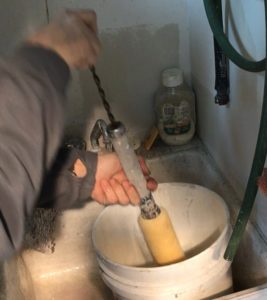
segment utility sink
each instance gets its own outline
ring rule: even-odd
[[[60,216],[60,225],[54,253],[49,252],[43,253],[32,250],[25,251],[5,264],[5,281],[7,300],[33,299],[40,300],[56,300],[60,299],[69,300],[89,300],[108,300],[113,299],[112,293],[104,284],[101,279],[91,241],[92,224],[104,207],[92,201],[83,208],[66,211]],[[238,199],[233,189],[217,168],[213,160],[201,142],[196,137],[192,142],[183,146],[168,147],[159,143],[148,152],[140,152],[146,159],[152,174],[159,182],[180,182],[193,183],[207,187],[222,196],[229,208],[233,223],[239,207],[240,199]],[[252,224],[248,224],[248,228],[232,268],[234,280],[235,289],[244,289],[254,287],[265,282],[266,274],[266,265],[259,257],[263,247],[260,237]],[[221,299],[264,299],[262,298],[236,298],[234,294]],[[255,296],[255,289],[251,292]]]

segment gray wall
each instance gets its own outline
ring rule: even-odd
[[[188,0],[191,63],[192,83],[197,94],[198,130],[199,135],[223,172],[238,193],[242,200],[253,158],[259,126],[263,95],[264,73],[249,73],[230,63],[230,104],[224,107],[220,107],[214,103],[214,72],[214,55],[212,34],[204,10],[203,1]],[[248,58],[259,60],[265,56],[265,37],[264,4],[262,0],[237,0],[233,1],[222,1],[226,7],[226,27],[230,40],[237,50]],[[258,193],[253,212],[252,222],[247,229],[247,234],[244,238],[238,252],[236,262],[239,284],[245,287],[266,282],[267,274],[267,218],[267,202],[265,197]]]
[[[18,1],[20,0],[13,1],[5,0],[1,0],[0,7],[0,55],[7,55],[11,54],[16,46],[39,26],[47,22],[46,9],[46,5],[44,0],[36,0]]]
[[[97,12],[100,36],[103,46],[101,54],[97,64],[97,70],[100,76],[112,107],[115,116],[126,124],[130,136],[142,138],[151,127],[154,119],[153,100],[154,94],[159,84],[160,73],[164,68],[177,65],[183,68],[188,79],[190,70],[186,1],[169,0],[165,1],[156,0],[138,1],[124,0],[102,1],[97,0],[85,1],[64,1],[64,6],[76,8],[93,8]],[[93,124],[99,118],[107,119],[89,71],[76,73],[70,92],[69,103],[69,114],[68,121],[71,131],[78,131],[86,123],[85,136],[87,140]],[[50,16],[58,13],[63,7],[62,1],[50,0],[49,5]]]
[[[2,0],[0,14],[1,21],[0,54],[9,54],[19,42],[41,24],[47,23],[47,18],[52,18],[66,8],[91,8],[97,11],[100,37],[103,47],[97,65],[97,70],[101,78],[115,115],[126,124],[129,131],[129,135],[143,138],[152,126],[154,117],[153,104],[153,96],[159,84],[160,73],[164,68],[172,66],[180,66],[185,72],[186,79],[190,82],[189,37],[188,33],[187,6],[186,1],[170,0],[163,1],[159,0],[114,0],[110,1],[98,0],[84,1],[34,0],[23,2]],[[68,99],[68,132],[76,134],[83,134],[87,141],[94,122],[99,118],[103,118],[107,120],[89,71],[73,72],[73,80],[69,90]]]
[[[190,10],[190,36],[192,79],[197,95],[198,101],[199,134],[224,173],[242,197],[247,181],[254,153],[259,125],[263,95],[264,73],[249,73],[230,63],[230,104],[224,107],[214,104],[214,59],[212,34],[205,13],[202,1],[191,1],[189,2]],[[257,60],[264,57],[265,43],[264,4],[261,0],[255,1],[249,0],[243,1],[228,1],[226,17],[230,40],[240,52],[248,57]],[[267,223],[265,218],[267,211],[267,201],[262,197],[258,197],[254,212],[259,226],[267,235]]]

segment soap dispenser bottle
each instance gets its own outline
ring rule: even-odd
[[[195,96],[193,92],[186,84],[183,79],[183,75],[182,70],[175,68],[171,68],[163,71],[161,75],[162,86],[157,93],[156,96],[155,104],[157,120],[157,125],[161,139],[168,145],[181,145],[187,143],[193,138],[195,131]]]

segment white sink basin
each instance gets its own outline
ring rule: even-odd
[[[92,246],[91,237],[92,224],[103,209],[101,205],[91,201],[82,209],[63,212],[60,222],[60,233],[56,241],[55,252],[46,254],[35,251],[26,251],[12,261],[6,264],[5,270],[6,274],[8,300],[20,299],[31,300],[57,300],[61,299],[68,300],[111,300],[113,296],[110,291],[103,283],[100,276]],[[206,187],[221,195],[229,206],[232,217],[236,214],[239,202],[232,188],[222,176],[212,160],[202,145],[197,139],[190,144],[179,148],[175,147],[170,151],[153,150],[149,155],[153,157],[147,160],[153,176],[160,182],[186,182],[198,184]],[[236,262],[233,266],[235,281],[238,287],[246,288],[258,285],[266,277],[266,262],[264,266],[264,256],[261,260],[258,252],[262,249],[262,243],[253,226],[249,224],[246,236],[237,257]],[[221,298],[226,299],[264,299],[262,298]],[[19,278],[26,278],[26,280],[19,280]]]

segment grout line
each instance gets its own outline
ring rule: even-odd
[[[48,0],[45,0],[45,4],[46,14],[47,22],[49,23],[50,22],[50,18],[48,4]]]

